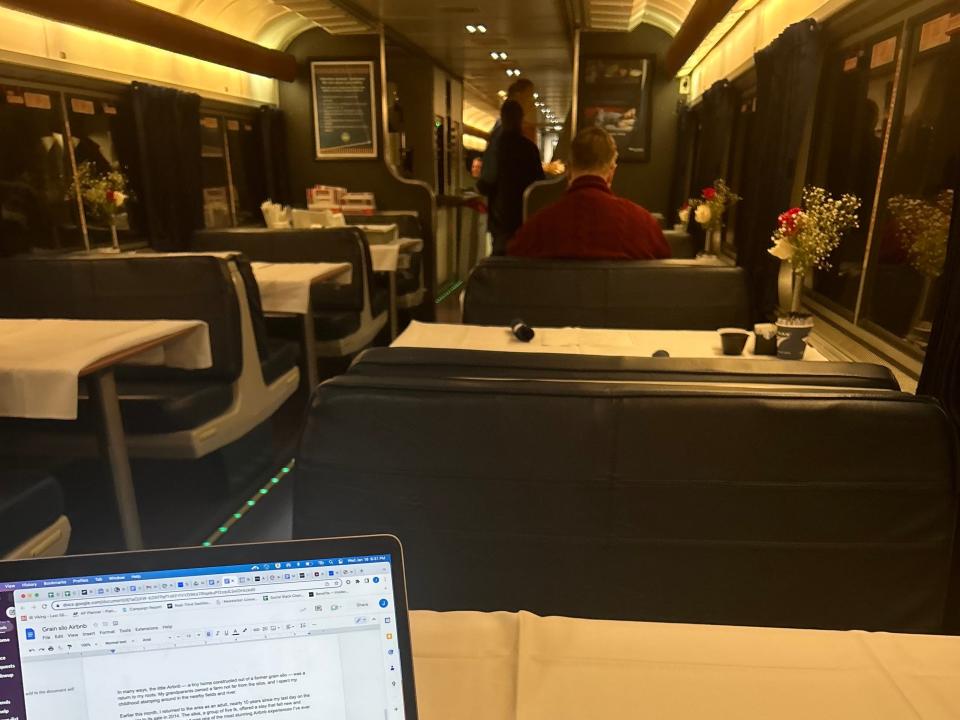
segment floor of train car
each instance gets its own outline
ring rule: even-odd
[[[226,532],[213,539],[216,544],[281,540],[292,538],[293,488],[295,465],[289,473],[280,472],[294,456],[307,402],[307,392],[304,384],[270,420],[225,450],[196,461],[175,461],[131,460],[146,546],[151,548],[198,545],[210,539],[235,513],[244,512]],[[67,514],[73,526],[69,554],[116,551],[124,548],[110,481],[102,464],[95,457],[52,466],[43,464],[59,479],[64,490]],[[456,293],[437,306],[437,322],[459,322],[459,297]],[[321,363],[321,380],[342,373],[349,364],[345,360]],[[14,458],[9,464],[19,464],[23,460]],[[255,497],[255,507],[245,507]]]

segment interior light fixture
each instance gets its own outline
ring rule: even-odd
[[[474,34],[478,32],[478,30],[477,26],[471,24],[467,24],[465,27],[466,31],[471,34]]]
[[[534,91],[533,96],[535,100],[539,100],[540,96],[539,93],[535,92]]]
[[[486,26],[482,24],[477,24],[476,29],[479,33],[483,34],[487,32],[487,28]]]
[[[491,59],[496,60],[499,58],[499,54],[495,51],[491,51],[490,55]]]
[[[501,51],[499,54],[499,59],[504,61],[508,59],[508,54],[505,52]]]
[[[507,93],[505,90],[501,90],[497,93],[500,98],[505,98],[507,97]]]

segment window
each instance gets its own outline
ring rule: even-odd
[[[736,119],[730,161],[730,176],[727,182],[735,192],[742,192],[745,187],[750,187],[753,157],[750,151],[755,145],[755,134],[756,102],[755,96],[751,93],[741,96]],[[745,198],[731,208],[724,237],[724,249],[731,254],[736,254],[736,239],[739,234],[746,233],[746,225],[750,216],[750,200]]]
[[[831,259],[832,270],[815,272],[813,299],[834,309],[878,337],[920,358],[929,340],[931,317],[937,302],[953,204],[951,170],[960,158],[960,96],[960,37],[947,33],[951,17],[950,7],[926,1],[912,16],[893,26],[881,27],[866,41],[840,44],[827,60],[814,140],[811,182],[823,185],[833,193],[855,193],[862,201],[860,230],[848,233]]]
[[[951,16],[947,13],[913,22],[908,31],[909,44],[904,65],[898,124],[892,137],[873,244],[872,267],[865,315],[869,322],[920,349],[925,349],[930,334],[932,314],[936,305],[946,251],[953,201],[953,193],[949,175],[960,149],[957,132],[960,121],[960,102],[956,96],[960,83],[960,42],[944,32]]]
[[[823,185],[834,194],[852,193],[861,199],[860,228],[847,234],[831,258],[832,270],[815,272],[814,287],[816,291],[852,314],[856,307],[881,162],[883,142],[892,109],[900,28],[892,28],[867,41],[833,54],[827,61],[824,80],[827,90],[819,126],[822,133],[818,143],[822,169],[816,182]]]
[[[233,199],[235,206],[236,225],[245,225],[258,224],[262,218],[260,205],[268,197],[264,183],[265,175],[259,137],[250,119],[227,118],[226,123],[227,142],[233,185]]]
[[[200,121],[201,131],[202,178],[204,223],[207,229],[229,227],[233,225],[233,204],[231,199],[224,121],[217,116],[203,116]]]
[[[0,228],[0,255],[27,252],[33,249],[52,251],[83,248],[82,233],[67,197],[71,172],[59,95],[35,88],[0,84]]]
[[[136,151],[132,144],[132,124],[129,108],[118,99],[69,94],[65,98],[70,134],[73,139],[74,153],[77,168],[89,163],[97,175],[102,175],[113,169],[119,169],[129,178],[131,157]],[[133,231],[136,225],[135,199],[131,199],[115,219],[120,244],[126,244],[136,240],[137,234]],[[87,213],[85,218],[90,247],[111,246],[112,240],[109,225]],[[71,212],[78,217],[80,208],[74,203]]]

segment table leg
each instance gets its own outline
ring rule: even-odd
[[[306,368],[306,380],[308,387],[308,397],[311,397],[316,387],[319,383],[315,331],[315,321],[311,306],[303,317],[304,361]]]
[[[102,456],[108,461],[125,542],[127,550],[138,550],[143,548],[140,520],[127,450],[115,379],[113,371],[109,369],[89,375],[88,380],[91,396],[97,406],[99,417],[99,437]]]
[[[391,340],[395,340],[398,334],[397,281],[397,271],[388,272],[389,280],[389,316]]]

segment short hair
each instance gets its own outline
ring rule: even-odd
[[[508,99],[503,104],[501,108],[501,125],[506,130],[518,130],[522,128],[524,113],[523,107],[517,101]]]
[[[509,86],[507,93],[508,98],[513,99],[517,96],[526,92],[533,90],[534,84],[529,78],[522,78],[517,80]]]
[[[612,136],[604,129],[593,126],[582,129],[572,141],[570,149],[570,165],[572,170],[580,172],[607,169],[615,162],[618,152],[616,143]]]

